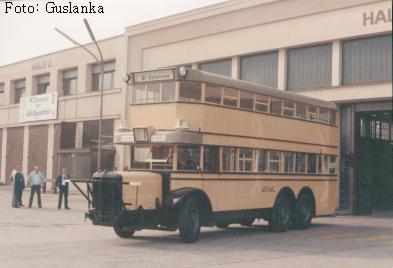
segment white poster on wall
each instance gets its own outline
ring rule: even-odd
[[[57,92],[32,96],[21,98],[20,103],[20,109],[19,122],[25,122],[36,121],[57,119]]]

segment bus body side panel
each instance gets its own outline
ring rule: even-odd
[[[314,195],[316,208],[316,216],[331,215],[335,213],[336,201],[336,190],[337,182],[335,176],[304,176],[304,177],[284,175],[268,175],[261,179],[261,175],[245,174],[203,174],[203,178],[189,174],[173,173],[171,181],[171,190],[192,186],[200,189],[206,193],[209,198],[212,205],[213,212],[224,211],[237,211],[251,209],[272,208],[276,197],[282,188],[289,187],[293,192],[296,198],[303,187],[307,187],[311,189]]]

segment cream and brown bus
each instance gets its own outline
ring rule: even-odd
[[[124,145],[129,149],[130,163],[128,171],[96,173],[92,180],[92,207],[87,214],[94,224],[112,226],[119,237],[131,237],[137,229],[179,230],[182,242],[195,242],[198,238],[201,226],[224,228],[231,224],[252,225],[255,219],[267,220],[272,231],[281,232],[291,228],[308,228],[313,217],[333,215],[335,211],[337,184],[338,129],[336,119],[337,110],[335,104],[287,92],[200,71],[182,67],[144,72],[130,73],[128,79],[132,89],[132,103],[129,108],[128,128],[119,128],[115,134],[115,143]]]

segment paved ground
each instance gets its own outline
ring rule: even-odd
[[[71,211],[56,210],[56,196],[52,194],[43,195],[43,209],[33,208],[10,209],[11,199],[11,191],[0,187],[0,267],[156,267],[330,267],[384,267],[393,268],[393,216],[369,217],[342,216],[316,219],[309,230],[293,230],[279,234],[269,232],[265,224],[261,222],[250,228],[245,228],[235,225],[227,230],[212,228],[204,228],[200,238],[196,244],[186,245],[180,242],[176,233],[156,231],[145,231],[137,232],[135,238],[125,240],[116,237],[111,228],[94,226],[84,220],[85,202],[79,195],[70,196]],[[28,192],[24,192],[24,202],[27,203]]]

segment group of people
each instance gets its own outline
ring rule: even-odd
[[[19,208],[24,206],[22,202],[22,195],[26,185],[24,176],[21,170],[21,165],[17,164],[11,174],[10,179],[13,184],[13,189],[12,208]],[[38,203],[38,207],[42,209],[41,190],[45,183],[45,178],[43,174],[39,171],[39,167],[35,166],[33,171],[27,176],[28,185],[30,185],[31,190],[28,207],[31,209],[35,193],[37,195]],[[56,177],[55,187],[59,187],[58,196],[58,204],[57,208],[61,209],[63,197],[64,197],[64,209],[70,209],[68,205],[68,195],[69,189],[70,177],[66,168],[62,168],[62,174]]]

